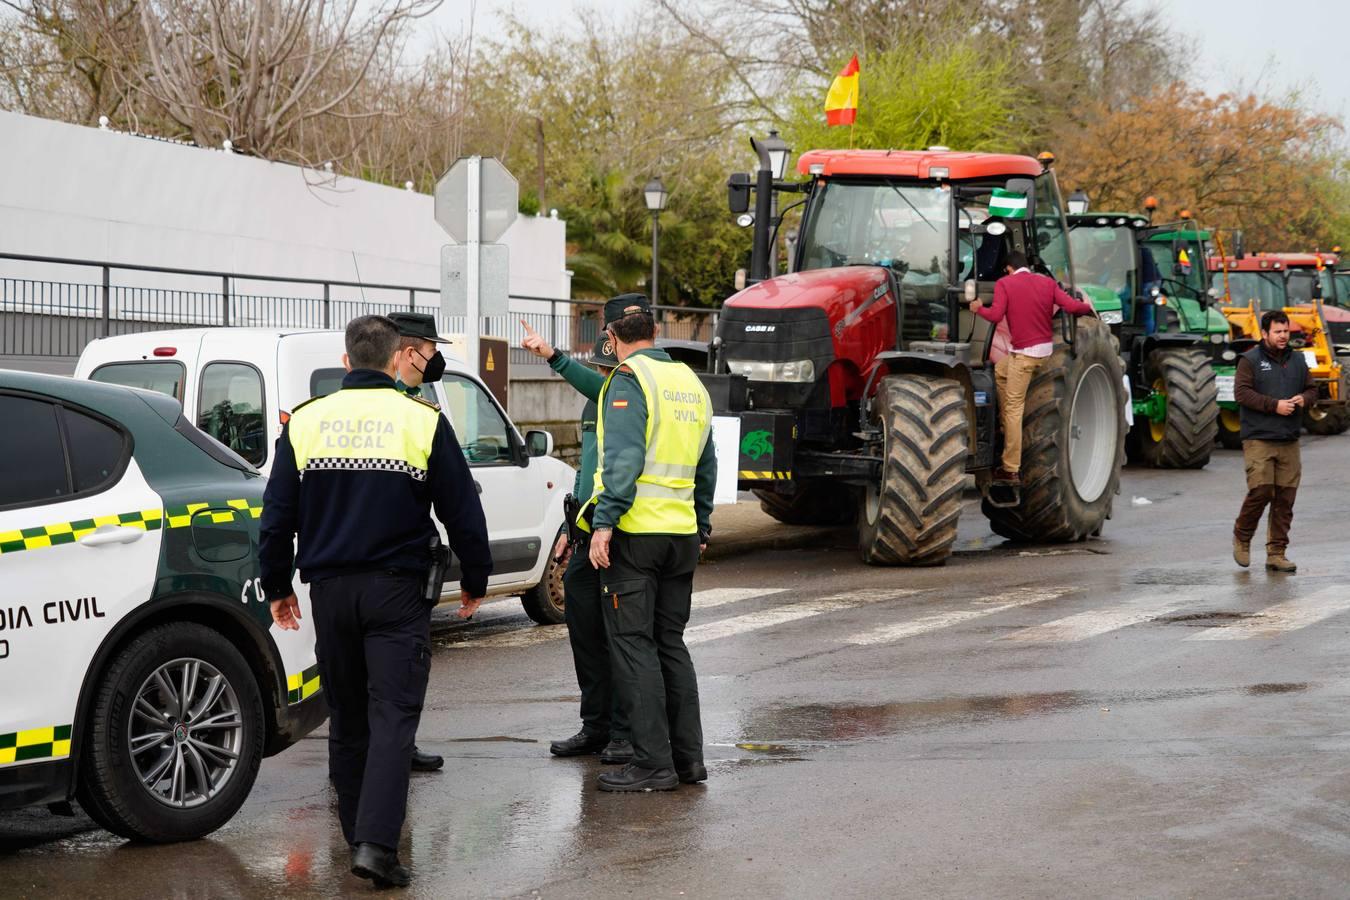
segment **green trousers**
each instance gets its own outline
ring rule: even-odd
[[[634,750],[633,764],[646,768],[686,767],[703,762],[703,740],[696,673],[683,637],[690,616],[693,576],[699,557],[698,536],[634,535],[615,530],[610,550],[610,567],[602,572],[602,606],[609,638],[616,701],[628,723]]]

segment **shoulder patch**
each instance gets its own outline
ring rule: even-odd
[[[415,396],[400,392],[401,396],[409,400],[413,401],[439,413],[440,409],[439,405],[429,400],[427,400],[419,396]]]

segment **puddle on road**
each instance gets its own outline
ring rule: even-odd
[[[1178,624],[1188,626],[1196,626],[1209,627],[1222,626],[1246,620],[1261,618],[1261,614],[1230,611],[1213,610],[1190,613],[1185,613],[1158,617],[1151,620],[1155,624]]]
[[[741,732],[749,736],[733,744],[737,749],[769,755],[823,749],[834,743],[864,741],[908,731],[984,723],[992,720],[1047,716],[1075,710],[1098,708],[1104,712],[1132,705],[1204,698],[1241,693],[1257,696],[1308,691],[1313,685],[1304,681],[1227,687],[1201,687],[1116,693],[1096,693],[1073,691],[941,698],[880,704],[811,704],[764,709],[747,717]]]
[[[1144,568],[1130,573],[1130,583],[1138,585],[1159,585],[1172,586],[1195,585],[1216,585],[1233,584],[1236,577],[1248,574],[1244,572],[1236,573],[1229,569],[1165,568]]]
[[[1298,682],[1296,683],[1264,683],[1251,685],[1244,689],[1247,694],[1256,696],[1305,692],[1311,687],[1309,682]]]

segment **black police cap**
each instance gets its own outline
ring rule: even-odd
[[[634,293],[627,293],[616,296],[607,301],[604,308],[604,323],[606,327],[616,321],[629,315],[641,313],[651,316],[652,312],[651,304],[646,296]]]
[[[430,314],[400,311],[391,313],[387,317],[395,324],[401,336],[408,337],[420,338],[438,343],[449,343],[438,335],[435,318]]]
[[[616,355],[612,339],[606,333],[601,333],[595,343],[590,362],[593,364],[613,368],[619,366],[619,361]]]

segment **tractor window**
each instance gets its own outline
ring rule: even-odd
[[[1245,306],[1255,301],[1259,310],[1281,309],[1285,304],[1285,293],[1283,280],[1278,274],[1263,272],[1229,272],[1227,276],[1228,291],[1231,304]],[[1223,285],[1223,274],[1217,271],[1214,275],[1215,284],[1219,286]]]
[[[1138,295],[1135,267],[1135,238],[1133,230],[1127,226],[1103,227],[1081,226],[1071,229],[1070,238],[1077,285],[1092,285],[1108,289],[1124,302]]]
[[[1185,293],[1198,298],[1205,290],[1204,275],[1205,257],[1203,247],[1199,242],[1187,241],[1155,240],[1146,244],[1153,257],[1167,293]],[[1178,286],[1185,287],[1185,292],[1179,291]]]
[[[905,340],[947,340],[949,249],[952,201],[950,188],[926,185],[883,183],[829,182],[818,192],[802,240],[801,269],[818,269],[854,265],[885,265],[894,270],[902,283]]]
[[[1332,276],[1335,290],[1334,294],[1329,290],[1324,291],[1326,302],[1342,307],[1350,307],[1350,273],[1338,273]]]
[[[1054,178],[1048,172],[1036,178],[1036,191],[1035,212],[1037,252],[1044,266],[1057,281],[1064,285],[1070,284],[1070,250],[1065,228],[1062,205]]]
[[[1287,301],[1288,305],[1306,305],[1313,303],[1313,289],[1318,275],[1311,271],[1289,271],[1287,275],[1286,285]]]

